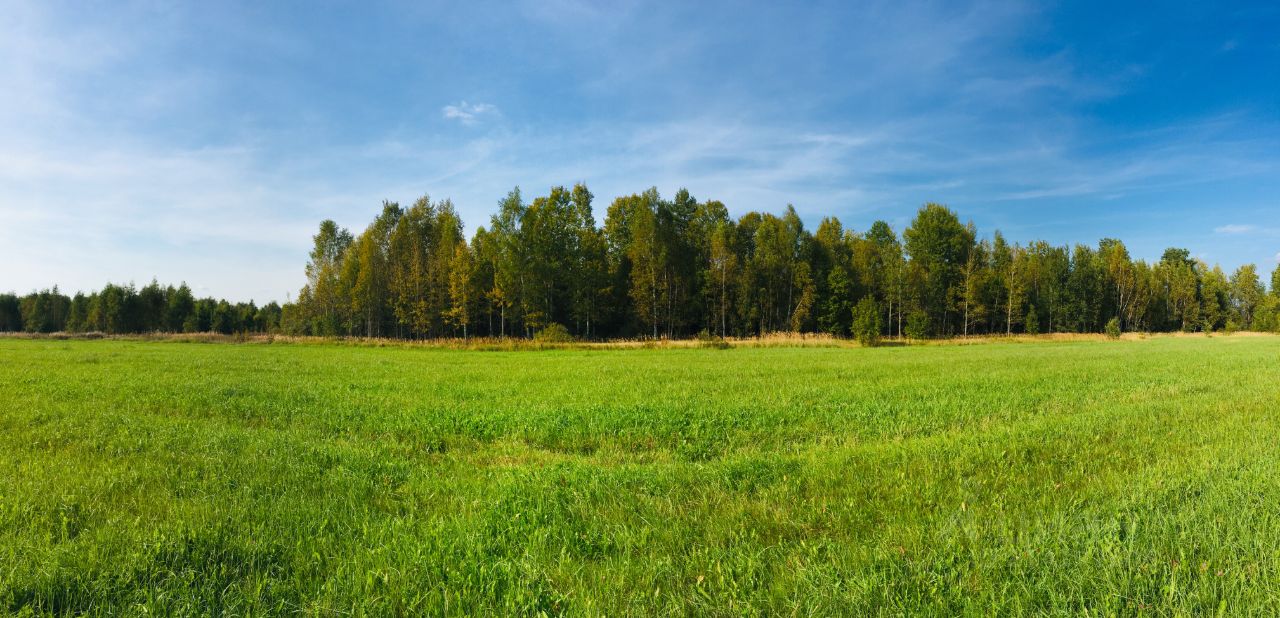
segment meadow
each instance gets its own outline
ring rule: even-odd
[[[964,614],[1239,615],[1280,613],[1280,338],[1231,336],[867,348],[597,349],[482,351],[305,343],[248,344],[0,339],[0,611],[14,614],[593,615],[953,615]]]

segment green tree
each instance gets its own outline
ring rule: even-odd
[[[593,208],[594,196],[584,183],[573,186],[570,200],[571,206],[569,221],[571,228],[569,263],[567,271],[569,312],[580,336],[591,337],[603,314],[602,305],[606,296],[608,285],[607,245],[603,233],[596,225]]]
[[[1199,300],[1200,284],[1196,262],[1191,259],[1189,250],[1171,248],[1166,250],[1156,268],[1156,276],[1162,287],[1162,297],[1165,303],[1165,312],[1168,327],[1190,332],[1200,324],[1200,304]]]
[[[739,260],[735,244],[736,236],[733,223],[727,219],[717,222],[710,236],[707,273],[708,293],[712,298],[711,305],[715,307],[715,324],[721,337],[727,336],[729,315],[731,316],[733,283],[738,275]]]
[[[661,200],[655,187],[643,193],[619,198],[610,207],[606,227],[606,235],[614,257],[612,261],[615,273],[626,273],[626,284],[634,318],[654,339],[658,337],[668,292],[665,279],[667,255],[661,241],[658,217]]]
[[[499,335],[505,337],[510,331],[515,332],[509,325],[515,326],[521,322],[520,310],[524,288],[524,249],[520,243],[521,238],[520,227],[526,208],[523,202],[521,191],[517,185],[499,203],[499,211],[492,216],[486,251],[490,258],[494,273],[491,287],[486,295],[499,309]]]
[[[1239,267],[1232,275],[1230,279],[1230,303],[1241,327],[1247,329],[1252,328],[1255,313],[1265,295],[1265,289],[1258,277],[1256,267],[1252,264],[1247,264]]]
[[[1200,264],[1200,269],[1203,273],[1201,287],[1201,305],[1202,327],[1205,332],[1212,332],[1225,327],[1229,318],[1230,300],[1230,287],[1226,276],[1218,265],[1209,270],[1205,265]]]
[[[195,300],[190,288],[184,281],[167,298],[164,316],[165,329],[171,332],[182,332],[187,319],[194,310]]]
[[[856,282],[851,272],[853,260],[851,243],[854,237],[846,234],[840,221],[832,216],[823,219],[813,237],[813,249],[810,257],[812,277],[816,285],[815,294],[819,300],[817,322],[817,329],[837,335],[850,333],[853,306],[856,299]]]
[[[931,331],[928,314],[924,310],[916,309],[909,313],[906,322],[905,330],[903,334],[909,339],[920,340],[928,338]]]
[[[1027,246],[1027,259],[1026,278],[1029,303],[1037,308],[1036,317],[1037,327],[1047,326],[1047,332],[1055,332],[1062,329],[1062,324],[1068,320],[1063,314],[1064,300],[1070,268],[1070,260],[1066,247],[1057,247],[1043,241],[1036,241]]]
[[[60,293],[56,285],[52,288],[32,293],[18,300],[19,310],[24,331],[35,333],[51,333],[65,330],[71,307],[71,299]]]
[[[1126,247],[1121,241],[1113,239],[1104,239],[1100,241],[1098,253],[1104,267],[1105,279],[1112,301],[1113,315],[1120,320],[1121,329],[1125,330],[1134,317],[1134,295],[1136,290],[1137,280],[1133,265]]]
[[[313,238],[313,246],[305,271],[307,283],[299,297],[299,306],[309,322],[308,330],[317,335],[336,335],[346,321],[347,303],[339,283],[343,260],[354,241],[350,232],[341,228],[332,220],[321,221],[318,233]],[[190,325],[194,328],[199,319],[191,319],[189,315],[183,318],[183,331]]]
[[[102,330],[109,334],[121,334],[133,332],[133,326],[131,322],[132,307],[136,293],[132,286],[121,286],[108,283],[98,295],[100,303],[98,307],[99,313],[98,319],[94,321],[102,325]]]
[[[1103,276],[1100,259],[1095,251],[1087,245],[1077,244],[1073,251],[1065,292],[1067,306],[1068,328],[1077,332],[1099,332],[1103,325],[1102,320]]]
[[[1022,321],[1022,307],[1026,299],[1026,283],[1028,264],[1026,252],[1018,244],[1008,245],[998,230],[995,235],[993,250],[994,266],[1002,286],[1001,294],[1003,299],[1004,329],[1006,334],[1012,334],[1014,327]]]
[[[962,269],[975,242],[973,229],[961,224],[955,213],[944,206],[934,203],[928,203],[919,210],[915,218],[903,234],[905,248],[913,263],[918,265],[920,276],[918,292],[923,309],[942,334],[951,333],[950,322],[953,299],[964,297],[958,290],[962,284]]]
[[[254,328],[256,332],[271,333],[276,333],[281,332],[282,328],[283,308],[277,303],[273,301],[266,304],[259,308],[254,317]]]
[[[226,335],[235,333],[238,325],[233,307],[227,301],[223,300],[216,303],[213,310],[211,322],[211,331]]]
[[[384,335],[391,311],[388,266],[391,235],[404,211],[396,203],[384,201],[382,211],[370,226],[355,240],[343,262],[342,286],[350,290],[350,305],[352,314],[359,319],[365,336],[372,337]]]
[[[885,221],[875,221],[864,236],[865,242],[857,243],[854,248],[854,270],[861,280],[863,289],[870,290],[884,309],[886,330],[891,333],[893,329],[895,310],[897,318],[897,335],[902,336],[904,310],[906,299],[907,267],[902,246],[892,228]]]
[[[855,287],[855,281],[849,273],[849,269],[841,265],[837,265],[830,270],[827,277],[827,293],[822,314],[819,323],[821,329],[837,336],[848,333],[852,327],[850,313],[854,307]],[[876,320],[877,327],[882,327],[880,320]],[[870,299],[874,302],[874,297],[865,296]],[[875,310],[880,311],[878,305]]]
[[[0,294],[0,332],[19,332],[24,330],[19,298],[14,294]]]
[[[988,257],[991,250],[989,243],[982,241],[974,246],[967,258],[961,272],[962,280],[960,291],[961,297],[960,302],[962,318],[962,335],[968,336],[976,325],[984,321],[988,312],[984,293],[991,275],[987,266]]]
[[[585,185],[578,184],[571,191],[562,186],[553,187],[548,196],[536,198],[525,211],[521,223],[520,241],[524,250],[525,283],[524,312],[527,324],[535,330],[550,323],[574,323],[578,334],[590,329],[592,320],[598,318],[597,302],[605,281],[604,241],[596,227],[592,210],[592,195]]]
[[[863,296],[852,310],[852,319],[851,328],[854,338],[861,344],[867,346],[874,346],[879,343],[881,331],[880,316],[880,310],[872,296]]]
[[[723,244],[732,233],[724,233],[720,239],[716,238],[721,228],[732,225],[727,209],[723,203],[713,200],[698,203],[688,229],[686,242],[689,248],[693,267],[688,270],[693,294],[693,305],[684,312],[691,318],[690,324],[700,324],[707,333],[719,333],[723,338],[726,325],[721,319],[727,312],[728,298],[721,298],[719,293],[728,289],[728,285],[718,285],[721,273],[717,273],[717,259],[713,258],[713,250],[720,252],[715,258],[725,257],[724,249],[733,249],[732,243]],[[718,243],[720,247],[712,247]]]
[[[468,328],[471,322],[474,298],[472,277],[474,273],[474,265],[471,252],[465,243],[459,243],[455,249],[452,266],[450,271],[449,290],[451,305],[447,313],[447,320],[456,328],[461,328],[464,340],[469,337]]]
[[[71,300],[66,328],[67,332],[82,333],[89,330],[88,316],[90,303],[90,297],[78,291]],[[0,331],[5,330],[0,325]]]
[[[427,337],[439,334],[439,320],[446,307],[439,305],[440,291],[434,288],[433,268],[439,266],[432,253],[443,250],[437,246],[437,207],[428,196],[422,196],[398,218],[389,241],[389,267],[388,290],[393,313],[398,324],[414,336]]]

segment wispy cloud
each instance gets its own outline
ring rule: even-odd
[[[164,28],[137,28],[156,19],[154,5],[129,5],[105,15],[22,0],[0,12],[0,93],[0,141],[0,265],[0,291],[59,283],[72,288],[130,279],[186,280],[223,296],[279,299],[300,285],[308,240],[323,217],[359,231],[376,212],[381,198],[407,201],[424,193],[454,200],[469,229],[486,224],[496,202],[513,184],[536,196],[555,184],[586,181],[597,196],[598,219],[611,199],[656,185],[665,195],[686,186],[700,199],[720,199],[736,214],[794,205],[809,223],[834,214],[855,230],[883,217],[900,229],[924,200],[947,202],[984,230],[1048,229],[1069,241],[1148,235],[1156,253],[1169,242],[1236,261],[1268,262],[1275,248],[1265,193],[1280,171],[1280,125],[1246,109],[1209,118],[1172,110],[1143,125],[1099,117],[1099,100],[1123,105],[1137,83],[1160,73],[1148,59],[1090,60],[1089,50],[1053,42],[1048,5],[1009,3],[938,4],[886,3],[797,9],[768,3],[750,9],[704,2],[676,9],[629,2],[602,5],[584,0],[527,1],[517,11],[470,5],[410,19],[399,13],[376,47],[351,37],[350,24],[316,23],[294,30],[225,4],[162,8]],[[485,54],[461,53],[484,35]],[[1225,192],[1261,186],[1242,198]]]
[[[83,154],[48,145],[40,152],[16,152],[0,147],[0,163],[6,171],[0,175],[0,216],[11,223],[0,227],[0,244],[7,267],[0,288],[21,291],[58,282],[67,290],[95,288],[108,281],[144,281],[154,276],[170,282],[185,280],[233,298],[282,299],[292,290],[298,267],[288,265],[303,255],[317,215],[332,208],[329,201],[350,198],[339,189],[273,172],[255,152],[241,149],[191,151],[97,147]],[[22,165],[3,165],[22,156]],[[374,204],[376,193],[360,198]]]
[[[464,100],[455,105],[447,105],[442,108],[442,115],[445,119],[456,120],[465,125],[475,125],[482,117],[497,114],[497,107],[491,104],[485,103],[479,103],[471,104]]]

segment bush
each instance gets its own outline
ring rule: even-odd
[[[566,327],[558,323],[552,323],[545,327],[534,335],[534,341],[542,343],[566,343],[574,341],[574,337],[569,333]]]
[[[879,307],[872,297],[863,297],[852,311],[852,336],[863,346],[875,346],[879,344],[881,328]]]
[[[721,337],[710,332],[705,328],[698,333],[696,338],[700,347],[714,349],[727,349],[731,347],[727,341]]]
[[[918,340],[928,338],[930,329],[929,319],[926,313],[917,309],[911,313],[908,317],[904,333],[907,338]]]
[[[1240,324],[1234,319],[1228,319],[1223,329],[1226,335],[1230,335],[1240,330]]]
[[[1121,335],[1121,328],[1118,318],[1112,317],[1107,323],[1105,327],[1105,332],[1108,337],[1112,339],[1118,339]]]

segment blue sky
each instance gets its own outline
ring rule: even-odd
[[[327,217],[358,232],[376,215],[381,199],[452,198],[472,232],[513,185],[537,196],[553,185],[586,182],[596,195],[599,219],[613,197],[656,186],[667,196],[684,185],[697,197],[723,200],[734,215],[794,205],[811,228],[828,213],[858,231],[883,218],[900,231],[924,201],[945,202],[987,235],[999,228],[1012,240],[1095,243],[1101,237],[1121,237],[1135,256],[1155,260],[1166,246],[1179,246],[1228,270],[1250,261],[1268,274],[1280,258],[1280,4],[1138,3],[882,3],[608,2],[322,3],[0,2],[0,290],[26,291],[58,282],[64,290],[91,289],[108,282],[188,281],[198,292],[241,300],[283,300],[300,287],[311,233]]]

